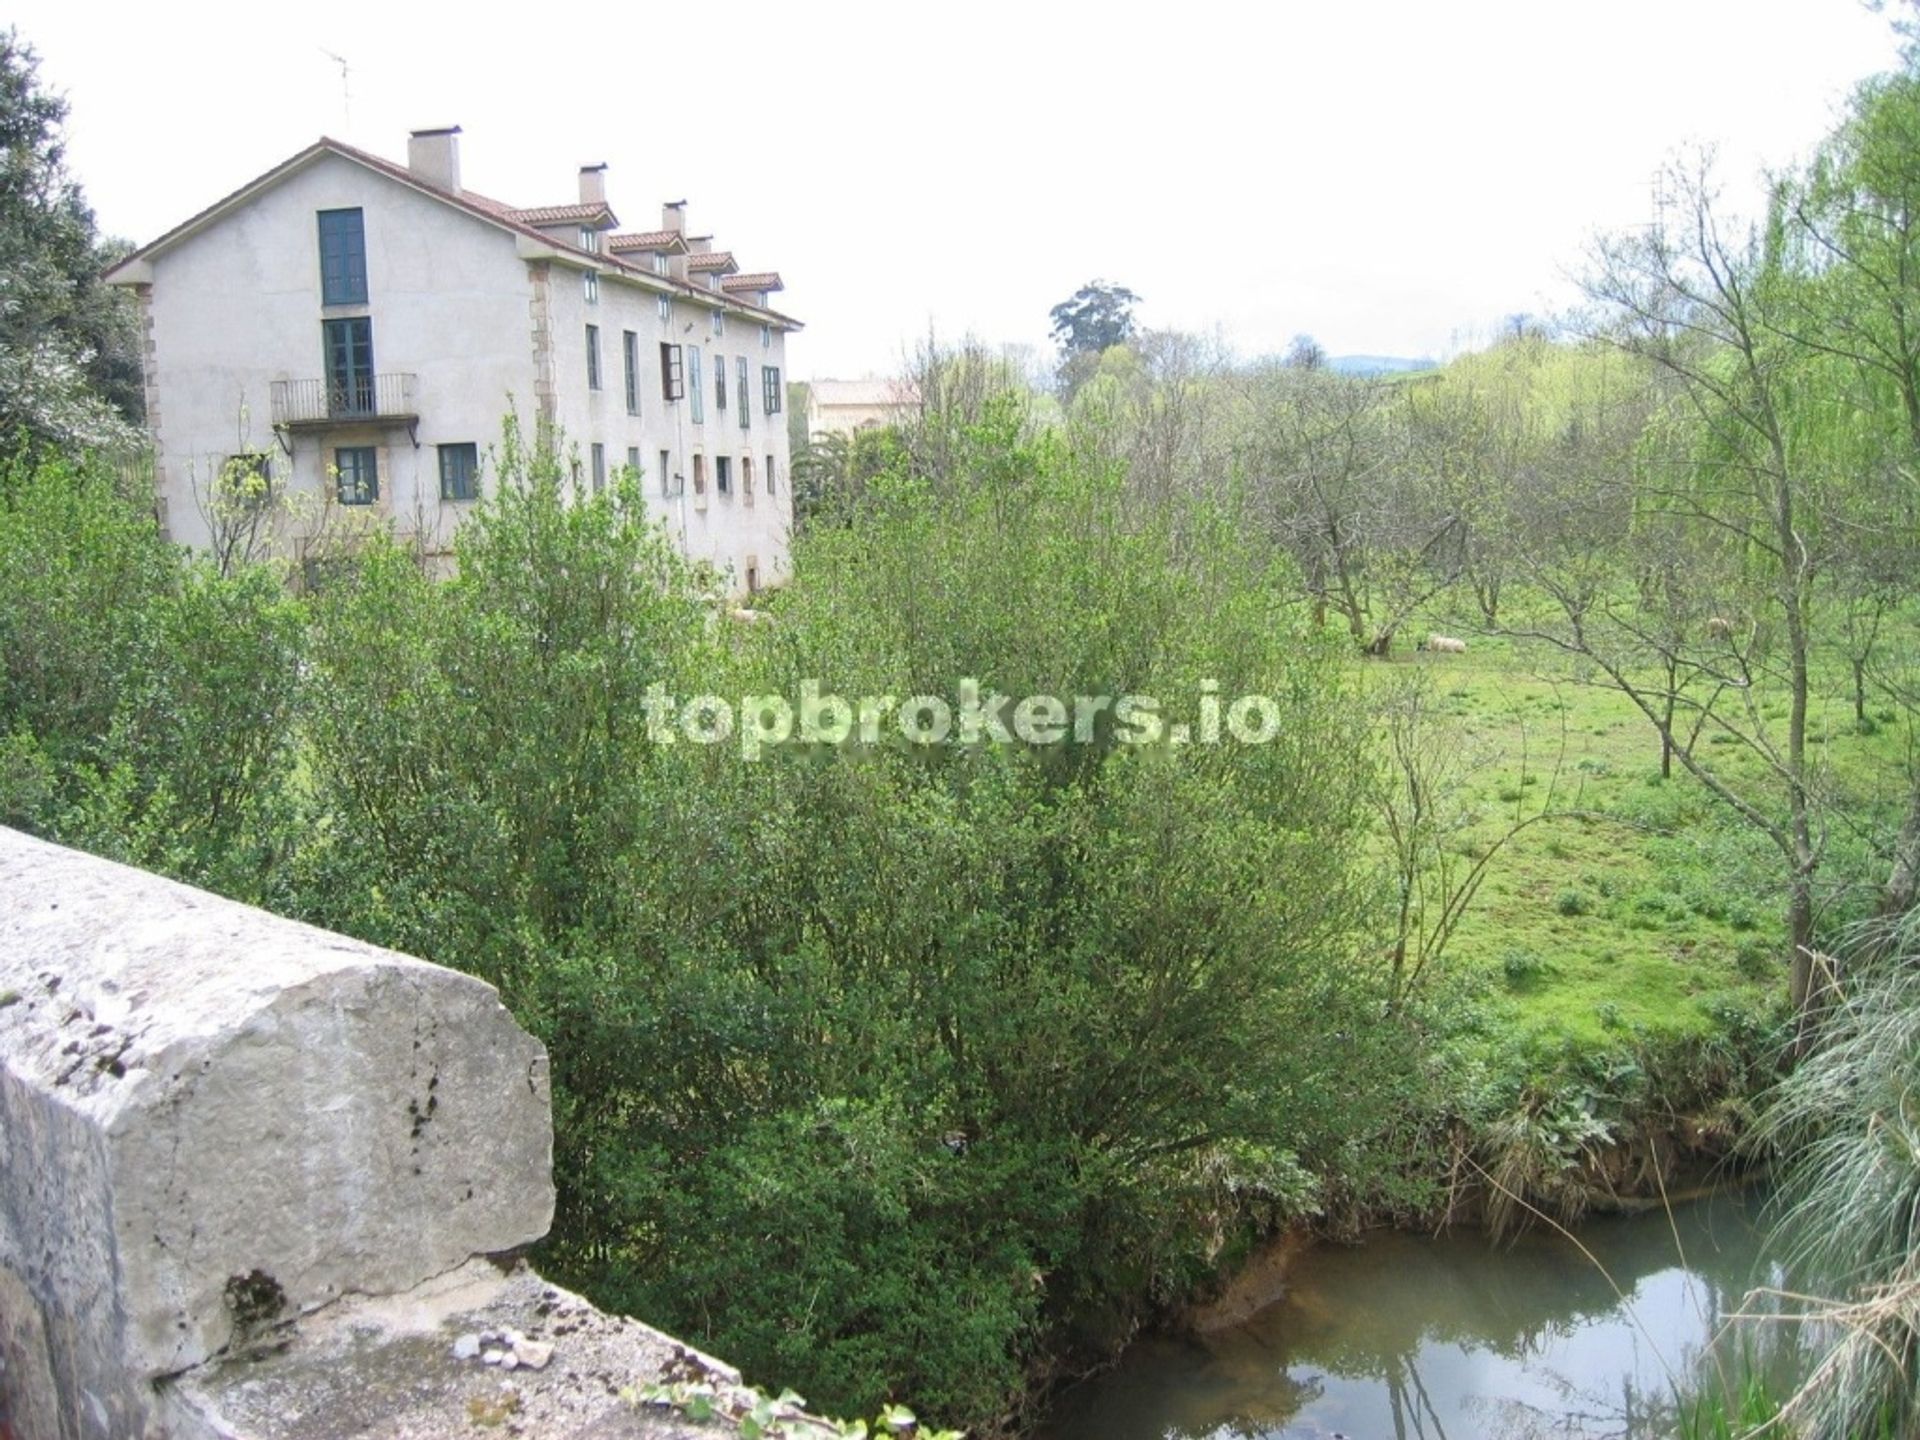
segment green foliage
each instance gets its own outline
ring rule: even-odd
[[[16,462],[0,474],[0,820],[256,901],[274,897],[277,867],[293,842],[290,778],[295,760],[291,722],[305,630],[300,609],[268,574],[253,572],[223,578],[202,563],[185,563],[159,537],[150,517],[117,492],[111,476],[50,461]]]
[[[1126,343],[1134,333],[1132,308],[1141,298],[1126,287],[1095,279],[1050,310],[1050,333],[1065,355],[1098,354],[1110,347]]]
[[[1831,1349],[1787,1407],[1811,1435],[1911,1434],[1920,1409],[1915,1363],[1920,1360],[1920,1122],[1912,1100],[1920,1079],[1920,971],[1913,966],[1910,932],[1898,957],[1857,978],[1826,1022],[1819,1047],[1772,1094],[1755,1142],[1784,1154],[1776,1242],[1800,1293],[1830,1297],[1807,1308],[1835,1337]]]
[[[1105,477],[989,426],[952,436],[960,479],[936,487],[906,472],[882,476],[856,522],[803,536],[779,626],[715,664],[713,692],[795,695],[810,678],[835,695],[952,695],[962,678],[1007,696],[1155,694],[1190,722],[1201,680],[1276,697],[1288,720],[1270,746],[1129,746],[1103,721],[1083,745],[857,743],[782,747],[747,765],[729,748],[661,747],[654,781],[629,792],[641,845],[612,884],[601,954],[550,971],[544,993],[573,1142],[587,1153],[557,1230],[556,1262],[609,1299],[696,1334],[758,1372],[796,1379],[840,1409],[868,1410],[894,1386],[936,1415],[985,1424],[1016,1408],[1028,1368],[1079,1344],[1097,1354],[1137,1324],[1143,1301],[1180,1294],[1207,1266],[1213,1232],[1250,1211],[1298,1213],[1297,1162],[1336,1164],[1350,1126],[1381,1122],[1386,1100],[1343,1066],[1370,1015],[1368,986],[1344,962],[1360,903],[1351,880],[1367,779],[1363,735],[1334,655],[1295,629],[1260,557],[1221,518],[1141,508]],[[752,1247],[710,1242],[713,1233],[761,1237]]]
[[[93,215],[64,169],[66,102],[41,86],[35,53],[10,29],[0,34],[0,273],[6,280],[0,291],[0,447],[128,444],[133,436],[126,422],[141,415],[140,371],[129,300],[99,283],[98,274],[119,250],[96,243]]]

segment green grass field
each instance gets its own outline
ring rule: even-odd
[[[1575,679],[1564,656],[1475,637],[1466,655],[1402,654],[1374,671],[1370,685],[1415,666],[1427,673],[1445,715],[1458,729],[1469,823],[1454,841],[1464,852],[1489,844],[1518,818],[1548,810],[1555,814],[1520,831],[1497,855],[1446,956],[1446,968],[1478,993],[1498,1050],[1542,1078],[1595,1055],[1709,1043],[1757,1026],[1785,1001],[1783,866],[1775,849],[1675,762],[1672,779],[1661,779],[1659,739],[1649,722],[1617,690]],[[1823,930],[1836,930],[1871,902],[1868,884],[1881,878],[1868,839],[1897,825],[1912,737],[1894,710],[1882,709],[1862,734],[1840,671],[1822,677],[1809,728],[1834,820],[1823,884]],[[1763,773],[1761,760],[1724,739],[1699,748],[1720,772],[1749,782]],[[1762,696],[1761,715],[1784,733],[1785,698]]]

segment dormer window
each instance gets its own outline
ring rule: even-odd
[[[664,254],[655,252],[653,256],[653,269],[656,274],[664,276],[670,273],[668,258]]]

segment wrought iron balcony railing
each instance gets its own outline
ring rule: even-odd
[[[408,422],[417,419],[414,373],[387,373],[352,376],[343,381],[316,379],[274,381],[271,387],[272,424],[277,427],[323,426],[380,421]]]

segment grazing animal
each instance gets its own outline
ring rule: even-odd
[[[731,609],[728,613],[731,619],[742,624],[757,624],[770,621],[772,617],[769,612],[744,607]]]
[[[1731,640],[1733,633],[1733,623],[1727,618],[1716,616],[1707,619],[1705,627],[1708,638],[1716,640]]]
[[[1466,640],[1437,634],[1431,634],[1417,645],[1418,650],[1436,653],[1455,654],[1465,653],[1467,649]]]

